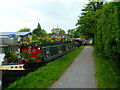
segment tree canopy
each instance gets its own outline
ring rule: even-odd
[[[30,32],[30,29],[28,28],[24,28],[22,29],[21,29],[17,32]]]
[[[82,37],[82,35],[79,30],[75,29],[68,29],[67,33],[69,37],[74,38],[78,38]]]
[[[67,31],[69,36],[72,38],[73,36],[74,38],[75,30],[76,29],[68,29],[68,31]]]
[[[54,28],[51,30],[52,34],[56,34],[65,35],[66,34],[65,31],[60,28]]]
[[[96,22],[97,18],[96,20],[97,16],[96,11],[102,7],[103,3],[104,2],[89,2],[91,3],[87,4],[85,8],[81,10],[83,11],[81,15],[80,17],[79,15],[79,20],[77,21],[76,26],[78,26],[77,29],[78,30],[85,36],[90,38],[94,38],[94,31],[96,28]]]
[[[33,33],[40,37],[42,37],[46,35],[48,33],[43,29],[41,29],[41,27],[39,23],[38,22],[37,28],[33,30]]]
[[[105,56],[107,58],[112,59],[119,60],[120,56],[120,28],[119,30],[120,22],[119,24],[120,17],[119,19],[120,11],[120,2],[111,2],[107,3],[99,2],[90,2],[83,10],[82,8],[83,13],[79,17],[79,19],[76,24],[77,26],[77,30],[79,30],[81,34],[90,38],[93,38],[93,40],[95,47],[95,51],[101,55]]]

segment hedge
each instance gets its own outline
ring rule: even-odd
[[[94,34],[95,36],[94,40],[95,39],[96,52],[106,57],[107,58],[117,60],[120,58],[120,29],[119,25],[120,27],[120,21],[119,23],[120,17],[119,18],[120,12],[120,2],[112,2],[108,3],[104,5],[103,5],[102,9],[99,9],[95,12],[98,13],[99,13],[99,17],[97,19],[97,31],[96,29]]]

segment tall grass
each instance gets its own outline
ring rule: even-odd
[[[110,60],[106,59],[103,57],[99,55],[95,54],[95,53],[94,51],[95,62],[95,66],[96,72],[95,77],[96,77],[98,84],[97,82],[97,87],[100,88],[117,88],[119,84],[118,85],[118,81],[120,78],[118,72],[117,62],[114,60]]]
[[[46,66],[42,67],[35,71],[31,73],[26,76],[21,78],[21,79],[16,81],[10,85],[9,86],[8,88],[49,88],[61,75],[72,63],[74,59],[75,59],[78,54],[80,54],[80,53],[84,47],[85,46],[81,46],[81,47],[74,50],[59,58],[51,62],[49,62]]]

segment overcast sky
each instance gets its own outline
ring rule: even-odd
[[[52,28],[56,28],[57,26],[60,28],[61,28],[66,31],[69,29],[75,28],[75,25],[78,19],[79,19],[78,16],[80,16],[81,12],[81,9],[83,9],[86,3],[87,5],[88,1],[89,0],[0,0],[0,32],[14,32],[19,30],[23,28],[29,28],[32,30],[36,28],[38,23],[40,23],[42,29],[44,29],[49,33],[51,32]]]

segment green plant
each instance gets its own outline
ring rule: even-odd
[[[120,74],[117,72],[120,72],[117,67],[117,62],[114,61],[116,60],[110,60],[106,59],[102,56],[101,55],[97,55],[95,51],[94,50],[95,64],[95,69],[96,71],[95,76],[97,80],[97,87],[100,88],[119,88],[120,87],[118,81],[119,83],[118,79],[119,81],[119,76]]]
[[[30,41],[30,39],[31,38],[27,37],[23,40],[26,41]]]
[[[6,58],[9,60],[10,58],[12,61],[13,62],[17,62],[18,58],[18,56],[19,55],[15,54],[13,46],[6,46],[8,47],[4,47],[5,57]]]
[[[110,2],[105,4],[96,2],[91,2],[81,11],[84,11],[80,17],[80,18],[77,22],[78,27],[77,28],[82,35],[85,36],[89,37],[93,39],[93,43],[96,47],[95,48],[96,52],[102,55],[104,55],[104,57],[106,57],[110,59],[117,60],[120,62],[120,34],[119,36],[120,32],[120,16],[119,18],[120,12],[120,2]],[[90,8],[93,7],[95,8]],[[89,10],[88,8],[89,6]]]
[[[38,59],[42,59],[43,58],[43,54],[39,54],[37,55]]]
[[[6,47],[4,47],[4,49],[5,57],[8,58],[10,57],[10,48],[12,47],[8,46]]]
[[[30,58],[31,61],[35,61],[37,59],[33,57]]]
[[[10,58],[12,59],[12,62],[16,63],[18,60],[18,55],[14,54],[13,55],[12,53]]]
[[[25,59],[29,59],[31,54],[32,53],[30,53],[26,51],[25,51],[23,52],[22,53],[22,57]]]

